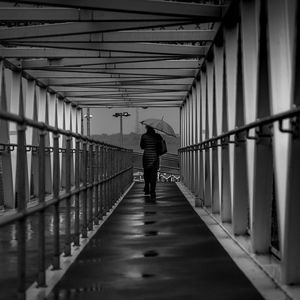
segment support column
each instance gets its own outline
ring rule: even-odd
[[[214,66],[215,74],[214,78],[215,82],[215,112],[216,124],[215,122],[216,130],[216,135],[219,135],[223,133],[222,126],[223,108],[224,110],[223,103],[223,83],[224,73],[223,75],[224,67],[224,45],[223,36],[219,36],[214,47]],[[222,190],[222,147],[217,147],[218,169],[219,200],[219,204],[214,203],[216,205],[215,209],[220,213],[221,208]],[[214,198],[214,201],[218,200]],[[217,141],[220,143],[222,141]]]
[[[221,184],[221,209],[220,213],[222,222],[231,222],[231,191],[230,178],[229,157],[229,153],[228,138],[224,138],[221,142],[222,142],[222,158],[221,177],[222,175]],[[224,59],[223,68],[224,66],[223,75],[223,88],[222,86],[223,94],[223,105],[222,126],[222,131],[227,133],[228,129],[228,115],[227,92],[227,81],[225,51],[224,54]]]
[[[248,225],[249,199],[247,172],[246,142],[246,132],[235,134],[234,177],[234,183],[232,207],[232,217],[233,233],[237,235],[246,234]],[[236,127],[241,127],[245,125],[244,114],[244,90],[243,83],[242,60],[241,35],[241,30],[239,30],[238,53],[238,64],[236,94],[237,99],[236,102]]]
[[[15,207],[13,189],[12,165],[11,158],[11,152],[5,151],[1,153],[0,161],[3,174],[5,171],[5,176],[2,176],[2,186],[3,188],[1,198],[3,199],[0,205],[4,205],[6,207],[11,208]],[[1,99],[0,100],[0,109],[5,112],[8,111],[8,100],[6,88],[5,75],[4,68],[2,59],[0,61],[0,89],[1,87],[0,95]],[[0,143],[9,144],[9,122],[4,120],[0,119]]]
[[[212,175],[212,213],[219,213],[220,209],[220,201],[219,180],[219,160],[218,153],[219,147],[215,145],[218,143],[216,141],[213,148],[212,149],[212,169],[211,167]],[[212,136],[217,136],[217,122],[216,101],[216,86],[215,73],[215,69],[213,69],[213,92],[212,103],[213,101],[212,110]]]
[[[300,263],[299,259],[300,243],[300,217],[299,219],[300,204],[299,197],[300,159],[300,118],[298,114],[298,117],[291,120],[290,125],[294,133],[289,135],[289,146],[290,148],[288,160],[288,175],[286,203],[286,211],[284,228],[282,246],[282,268],[283,282],[289,284],[300,284]],[[296,28],[292,65],[292,101],[295,106],[300,107],[300,90],[299,86],[300,74],[300,57],[299,53],[300,47],[300,24],[299,20],[300,14],[300,6],[298,2],[297,9],[293,10],[297,12],[294,25],[292,28]]]
[[[259,129],[255,146],[254,167],[253,200],[253,206],[252,210],[253,214],[251,226],[251,235],[253,251],[257,253],[268,253],[271,242],[271,215],[273,184],[273,163],[271,131],[269,126],[264,126]],[[258,62],[257,111],[257,118],[262,118],[270,115],[270,99],[268,61],[267,34],[267,23],[266,6],[265,2],[261,2],[260,23],[259,52]]]

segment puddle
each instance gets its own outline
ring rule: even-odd
[[[125,277],[134,279],[149,278],[155,277],[156,275],[149,273],[140,273],[139,270],[132,270],[130,271],[125,274],[124,273]]]
[[[155,277],[155,275],[154,274],[150,274],[144,273],[146,274],[142,274],[143,279],[144,278],[148,278]]]
[[[144,235],[147,236],[157,236],[158,234],[158,232],[156,231],[146,231]]]
[[[145,258],[146,257],[155,257],[159,255],[157,251],[153,250],[149,250],[147,251],[143,254]]]
[[[157,222],[155,221],[146,221],[145,220],[144,225],[149,225],[154,224]]]
[[[147,215],[154,215],[158,212],[152,211],[145,211],[144,214]]]

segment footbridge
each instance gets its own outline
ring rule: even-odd
[[[300,6],[296,0],[84,0],[5,0],[0,0],[0,9],[0,299],[173,299],[271,299],[300,299],[300,197],[299,191],[300,169],[300,33],[299,18]],[[180,175],[180,182],[159,182],[157,189],[157,198],[153,201],[143,195],[143,182],[134,182],[137,155],[130,150],[93,139],[84,128],[84,114],[95,108],[178,108],[180,129],[179,165],[168,166],[167,171]]]

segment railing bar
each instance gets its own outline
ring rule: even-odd
[[[186,150],[191,147],[196,146],[200,146],[206,143],[217,140],[236,134],[261,126],[262,126],[274,123],[277,121],[281,121],[281,120],[294,117],[300,114],[300,107],[299,107],[294,108],[294,109],[280,113],[260,119],[252,122],[244,126],[237,128],[234,129],[222,134],[215,137],[209,139],[200,143],[180,148],[179,151],[183,151]]]
[[[52,266],[53,264],[53,270],[57,270],[60,269],[60,231],[59,212],[60,214],[59,208],[59,204],[60,204],[58,199],[59,195],[60,170],[59,161],[59,135],[54,133],[53,138],[53,186],[54,206],[53,210],[54,224],[54,250]]]
[[[99,145],[96,145],[95,148],[95,167],[94,178],[95,192],[95,206],[94,221],[95,225],[98,225],[99,223],[99,192],[100,190],[98,182],[99,182]]]
[[[45,287],[46,283],[45,266],[46,266],[45,257],[46,253],[45,248],[45,210],[40,210],[38,213],[38,224],[39,222],[38,231],[38,277],[37,281],[38,287]],[[39,189],[39,203],[42,204],[45,202],[45,133],[44,131],[39,134],[39,162],[38,173],[39,177],[38,181]]]
[[[62,201],[71,196],[76,195],[76,193],[83,192],[89,188],[93,186],[102,184],[110,180],[110,179],[121,175],[134,168],[132,167],[128,167],[117,174],[109,178],[101,180],[92,184],[80,187],[79,189],[74,189],[68,194],[64,193],[64,194],[57,197],[53,197],[52,199],[45,201],[45,203],[36,205],[31,207],[27,207],[22,213],[18,212],[8,215],[1,216],[0,221],[0,228],[12,223],[21,219],[23,219],[40,211],[40,210],[44,210],[53,205],[57,204]]]
[[[100,218],[103,219],[103,217],[105,209],[104,204],[105,206],[104,197],[104,185],[103,181],[104,177],[104,149],[103,145],[100,150]]]
[[[82,155],[83,159],[82,166],[83,166],[82,175],[83,175],[82,179],[83,185],[85,188],[82,193],[82,202],[83,200],[82,207],[82,236],[83,238],[87,238],[87,143],[85,140],[83,143],[83,151]]]
[[[124,151],[130,151],[130,150],[114,145],[108,144],[80,134],[78,133],[73,132],[61,129],[60,128],[49,125],[42,122],[38,122],[28,118],[22,117],[13,113],[4,111],[0,111],[0,119],[2,119],[8,121],[15,122],[20,125],[28,125],[35,128],[42,130],[46,130],[55,134],[60,134],[68,136],[71,136],[75,138],[80,138],[80,139],[101,145],[104,145],[112,148],[117,149]]]
[[[71,144],[72,138],[68,135],[66,138],[66,148],[65,165],[66,169],[65,176],[65,180],[66,186],[65,188],[67,196],[65,202],[66,202],[65,213],[65,240],[64,255],[67,256],[71,256],[71,192],[70,194],[71,188]]]
[[[17,153],[17,178],[16,199],[16,203],[17,209],[19,213],[23,213],[26,208],[26,192],[25,188],[26,184],[25,180],[26,168],[25,164],[26,158],[26,150],[25,141],[26,143],[25,135],[26,127],[23,125],[19,125],[17,129],[18,146]],[[25,300],[26,282],[26,218],[18,219],[17,227],[18,253],[17,274],[18,280],[17,284],[18,288],[17,296],[18,300]]]
[[[75,188],[77,192],[75,194],[75,215],[74,236],[74,245],[79,247],[80,243],[80,189],[79,191],[80,185],[80,139],[76,139],[75,161]]]
[[[88,230],[93,230],[93,193],[94,189],[93,182],[93,170],[94,166],[93,157],[93,144],[90,144],[89,147],[89,155],[88,164],[89,168],[88,177],[89,186],[88,191]]]

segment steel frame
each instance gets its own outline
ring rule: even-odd
[[[194,84],[201,87],[201,92],[192,88],[181,107],[181,168],[183,183],[194,193],[199,205],[204,205],[213,215],[219,214],[220,219],[233,236],[241,236],[251,244],[247,249],[252,256],[261,255],[268,255],[272,252],[271,229],[271,221],[278,226],[279,251],[275,252],[280,261],[275,267],[280,275],[274,279],[284,284],[294,284],[298,287],[300,280],[299,266],[300,262],[295,251],[300,251],[299,234],[299,220],[294,213],[294,209],[299,208],[299,192],[294,185],[299,178],[299,160],[295,155],[299,155],[299,124],[300,114],[298,86],[295,84],[299,78],[299,28],[297,16],[299,16],[299,4],[292,1],[251,1],[241,0],[232,5],[229,19],[225,19],[210,50],[199,75]],[[274,206],[279,220],[271,220],[272,201],[277,201]],[[195,125],[193,105],[197,106],[197,118],[203,121]],[[268,272],[268,267],[261,262],[261,266],[270,277],[275,276]],[[194,128],[200,129],[200,134],[195,140]],[[293,290],[288,288],[284,291],[293,298]],[[196,104],[191,100],[196,96],[197,100]],[[197,180],[198,189],[194,188]],[[205,138],[201,133],[204,129]]]

